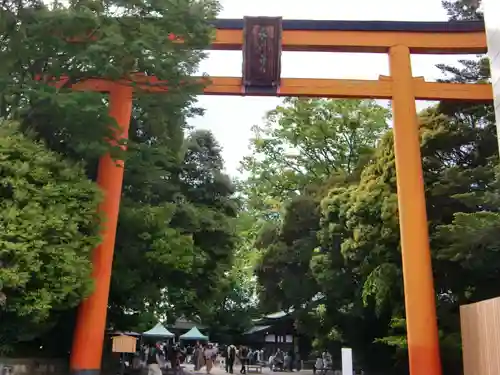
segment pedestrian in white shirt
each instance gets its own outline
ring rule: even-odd
[[[206,368],[206,374],[210,374],[212,368],[216,357],[217,353],[216,349],[214,349],[212,344],[208,344],[204,351],[204,355]]]
[[[316,375],[317,372],[319,372],[319,374],[322,374],[324,368],[323,357],[322,359],[321,355],[317,355],[313,370],[314,375]]]

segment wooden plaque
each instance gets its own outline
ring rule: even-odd
[[[264,90],[272,90],[276,91],[280,83],[281,67],[282,27],[282,17],[244,17],[244,24],[243,66],[243,84],[245,88],[252,88]]]
[[[116,336],[112,337],[112,352],[121,353],[135,353],[136,351],[136,346],[137,338],[132,336],[122,335],[118,335],[120,336]]]

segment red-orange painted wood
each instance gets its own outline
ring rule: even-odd
[[[392,99],[392,77],[382,77],[378,80],[332,79],[283,78],[277,94],[253,92],[247,95],[242,87],[242,79],[238,77],[212,77],[208,78],[202,77],[199,82],[206,85],[204,95],[259,96],[286,96],[309,97],[342,98],[361,98]],[[463,100],[484,102],[493,101],[493,94],[490,84],[471,84],[427,82],[420,78],[414,78],[415,98],[419,100]],[[133,84],[135,90],[143,90],[158,93],[168,93],[168,82],[159,80],[155,77],[148,77],[137,73],[129,80],[123,80],[122,84]],[[88,91],[109,92],[113,85],[111,81],[95,79],[91,79],[71,86],[75,90]],[[66,80],[53,81],[55,86],[62,86]]]
[[[114,249],[124,170],[124,161],[113,160],[109,154],[102,157],[99,162],[97,182],[104,195],[103,201],[99,208],[103,218],[102,231],[102,242],[94,251],[92,259],[95,288],[93,293],[80,306],[74,334],[70,365],[72,373],[86,375],[96,374],[100,372],[104,338],[106,327],[106,319]],[[113,84],[110,91],[110,106],[109,113],[116,121],[119,131],[116,135],[117,139],[127,139],[132,105],[133,90],[131,86],[118,84]]]
[[[408,350],[411,375],[441,375],[441,368],[434,288],[430,249],[429,244],[428,227],[420,148],[419,128],[416,109],[414,83],[412,73],[409,47],[399,45],[391,48],[389,57],[393,88],[392,104],[394,124],[393,128],[397,183],[398,204],[405,299]]]

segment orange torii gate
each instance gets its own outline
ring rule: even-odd
[[[400,226],[410,370],[411,375],[441,375],[441,371],[435,301],[421,160],[418,123],[415,100],[445,100],[492,101],[492,90],[490,84],[462,84],[425,82],[424,78],[412,77],[410,54],[477,54],[486,52],[486,40],[483,22],[472,21],[458,22],[313,21],[284,20],[280,18],[247,18],[240,20],[215,20],[216,36],[211,48],[215,50],[242,50],[244,55],[243,77],[212,77],[205,88],[205,95],[237,95],[391,99],[394,119],[394,137]],[[123,162],[118,164],[107,155],[100,159],[98,174],[98,183],[106,196],[100,208],[107,218],[102,234],[103,240],[93,255],[95,289],[92,295],[81,304],[75,331],[71,362],[71,372],[81,375],[94,375],[100,372],[112,264],[124,169]],[[377,80],[311,79],[280,78],[281,50],[287,51],[361,52],[368,53],[385,53],[389,55],[390,75],[381,77]],[[110,113],[120,127],[120,138],[126,138],[128,133],[134,87],[130,83],[153,92],[165,93],[168,83],[159,82],[156,78],[137,74],[127,81],[115,82],[93,79],[73,85],[72,89],[106,92],[110,95]]]

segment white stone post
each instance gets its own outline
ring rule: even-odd
[[[352,349],[350,348],[342,348],[341,350],[342,366],[342,375],[353,375],[353,362]]]

